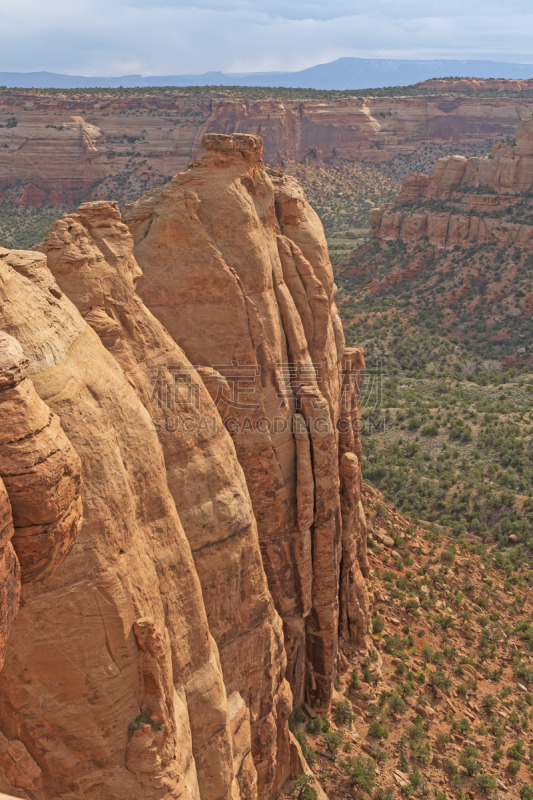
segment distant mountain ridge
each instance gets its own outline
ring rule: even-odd
[[[207,72],[203,74],[152,76],[131,75],[116,77],[97,77],[75,76],[45,72],[18,73],[14,72],[0,72],[0,85],[10,88],[104,88],[164,86],[253,86],[320,89],[324,90],[367,89],[394,86],[405,86],[430,79],[448,77],[518,79],[533,78],[533,64],[524,64],[477,60],[414,60],[345,58],[293,72],[224,73],[220,72]]]

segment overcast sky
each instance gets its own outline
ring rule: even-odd
[[[271,0],[201,0],[197,3],[183,0],[37,0],[4,1],[0,7],[1,34],[0,71],[46,71],[95,76],[192,74],[215,70],[233,72],[298,70],[345,56],[393,58],[459,58],[533,62],[533,13],[531,0],[400,0],[320,0]]]

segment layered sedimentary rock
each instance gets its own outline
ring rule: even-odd
[[[95,792],[102,798],[184,797],[217,799],[255,797],[253,780],[248,793],[241,791],[233,757],[246,759],[245,713],[237,698],[227,696],[217,650],[211,636],[193,558],[168,487],[162,450],[148,413],[118,363],[56,284],[36,253],[38,267],[28,268],[19,255],[0,257],[0,329],[18,341],[28,361],[26,373],[45,405],[58,416],[63,430],[82,463],[82,527],[68,555],[48,578],[22,587],[22,606],[11,628],[4,667],[0,675],[0,790],[27,793],[34,800],[60,796],[78,797]],[[10,411],[8,422],[17,422],[16,406]]]
[[[319,707],[328,707],[335,672],[340,620],[347,645],[361,643],[369,607],[360,570],[364,568],[364,515],[358,500],[360,485],[358,430],[353,431],[357,390],[343,392],[343,385],[357,382],[351,354],[344,358],[344,339],[334,300],[335,286],[321,224],[296,183],[278,170],[264,170],[261,139],[250,135],[208,135],[203,141],[209,152],[187,170],[127,209],[124,217],[136,241],[135,254],[145,276],[137,284],[140,296],[199,370],[229,430],[245,474],[258,527],[264,566],[274,603],[283,620],[288,663],[287,674],[297,703],[305,698]],[[351,432],[352,458],[345,458],[342,493],[338,459],[351,451],[339,449],[339,421],[344,418]]]
[[[417,85],[422,89],[433,89],[437,91],[470,92],[488,92],[492,91],[519,92],[529,91],[533,90],[533,80],[529,79],[491,79],[452,78],[448,79],[433,79],[421,82]]]
[[[97,202],[82,205],[75,214],[66,215],[51,227],[41,247],[60,288],[74,303],[122,369],[153,419],[164,453],[168,484],[192,550],[211,632],[217,644],[228,698],[233,731],[238,732],[239,744],[234,753],[236,771],[244,798],[255,796],[257,778],[261,798],[278,789],[290,773],[288,729],[286,721],[292,707],[292,697],[284,676],[286,663],[281,622],[273,606],[262,565],[256,524],[244,476],[231,439],[205,386],[185,354],[134,292],[141,273],[133,254],[133,239],[115,203]]]
[[[20,568],[17,557],[11,542],[14,533],[11,508],[8,495],[3,483],[0,478],[0,607],[1,611],[0,618],[0,670],[3,666],[7,647],[8,637],[19,607],[20,591]]]
[[[0,418],[3,424],[0,433],[0,474],[8,495],[13,517],[14,533],[12,541],[21,566],[22,583],[48,578],[69,552],[80,528],[82,512],[81,495],[81,469],[80,460],[62,429],[59,419],[39,397],[31,381],[25,374],[27,360],[19,343],[13,338],[0,331],[0,358],[5,367],[0,379],[2,386],[0,393]],[[36,261],[43,270],[45,260],[41,255],[4,251],[0,256],[6,264],[15,263],[33,266]]]
[[[506,208],[510,219],[515,205],[533,190],[533,120],[527,119],[518,126],[514,141],[496,145],[489,156],[468,158],[456,155],[441,158],[435,164],[429,176],[412,173],[408,175],[395,204],[384,204],[381,208],[372,210],[370,217],[373,237],[385,240],[399,238],[406,242],[418,241],[426,236],[430,244],[440,247],[448,247],[487,243],[499,246],[514,246],[529,250],[533,248],[533,227],[528,217],[527,222],[507,221],[504,215]],[[431,201],[440,201],[440,207],[435,208]]]
[[[195,94],[175,89],[119,96],[105,92],[62,95],[56,92],[4,90],[0,93],[0,190],[5,197],[24,206],[71,205],[85,198],[112,197],[121,200],[134,197],[186,167],[192,158],[200,153],[202,136],[207,133],[230,133],[236,130],[264,137],[266,161],[277,166],[320,152],[324,159],[335,157],[379,163],[416,150],[422,142],[480,142],[491,138],[511,135],[519,122],[533,114],[533,100],[513,97],[517,82],[511,81],[443,85],[436,81],[434,94],[421,94],[417,96],[271,99],[256,100],[220,92]],[[501,95],[480,98],[474,94],[478,88],[489,89],[497,87]],[[427,93],[428,83],[420,86]]]

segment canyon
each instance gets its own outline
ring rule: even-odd
[[[533,261],[533,120],[529,118],[520,123],[511,137],[495,145],[487,156],[467,158],[457,154],[437,158],[429,174],[409,172],[396,199],[370,211],[372,240],[347,259],[341,268],[350,297],[361,290],[381,304],[391,298],[401,303],[405,319],[437,325],[440,333],[479,359],[499,361],[503,369],[532,364],[532,300],[530,272]]]
[[[405,242],[416,241],[426,236],[430,244],[440,247],[466,246],[473,243],[482,244],[489,243],[530,248],[533,240],[533,228],[530,224],[505,220],[502,215],[494,217],[489,216],[502,210],[514,219],[517,204],[533,192],[533,120],[522,121],[516,131],[516,138],[495,146],[489,156],[467,158],[458,155],[440,158],[435,164],[430,175],[409,173],[394,204],[389,204],[370,212],[372,235],[379,239],[400,238]],[[431,210],[431,201],[447,201],[451,211]],[[414,206],[414,210],[401,211],[402,207]]]
[[[181,171],[201,152],[202,136],[211,133],[229,134],[236,130],[263,138],[265,161],[276,168],[307,159],[319,163],[332,159],[356,160],[378,165],[416,153],[422,142],[440,143],[449,147],[461,145],[472,147],[511,135],[518,123],[533,113],[533,100],[529,83],[513,81],[432,81],[406,89],[406,94],[367,96],[363,93],[320,93],[319,98],[299,90],[262,90],[245,89],[209,91],[174,89],[73,91],[0,89],[0,195],[4,203],[25,208],[65,207],[70,210],[83,200],[114,199],[122,206]]]
[[[54,223],[41,243],[30,251],[0,249],[0,520],[3,587],[0,638],[0,790],[29,800],[96,795],[104,799],[173,797],[238,800],[274,797],[288,780],[310,771],[287,721],[295,703],[328,713],[340,660],[367,648],[371,593],[362,492],[359,398],[365,368],[362,350],[346,346],[335,302],[335,286],[322,226],[297,182],[278,169],[265,169],[259,136],[210,134],[202,139],[206,152],[185,171],[120,212],[115,201],[89,201]]]
[[[468,530],[449,540],[444,526],[401,516],[382,494],[364,483],[361,433],[367,366],[353,325],[354,289],[388,316],[399,289],[411,294],[391,325],[430,318],[447,334],[468,343],[468,324],[489,321],[508,364],[527,365],[529,324],[533,172],[533,111],[522,97],[496,102],[468,83],[469,96],[433,95],[372,99],[343,99],[318,122],[320,101],[312,100],[315,126],[287,124],[288,103],[201,97],[206,120],[195,119],[199,96],[178,92],[190,126],[177,151],[168,154],[169,130],[158,130],[176,99],[174,91],[138,95],[145,111],[133,114],[131,96],[90,94],[100,116],[83,115],[78,94],[9,92],[21,105],[1,116],[3,142],[23,132],[22,116],[42,132],[41,114],[66,114],[15,158],[3,199],[26,208],[51,204],[71,206],[30,250],[0,248],[0,792],[29,800],[97,798],[101,800],[284,800],[305,775],[321,800],[343,800],[359,789],[384,800],[393,785],[410,795],[440,786],[450,796],[483,796],[488,789],[529,800],[533,750],[527,754],[533,685],[529,531],[486,546]],[[440,121],[441,142],[481,144],[506,135],[485,157],[439,157],[430,174],[409,173],[396,201],[371,211],[372,239],[333,271],[321,221],[286,163],[299,159],[306,165],[363,157],[379,165],[418,148],[424,128],[413,109],[424,107]],[[129,155],[102,156],[105,125],[129,124],[146,125],[121,132],[123,148],[160,140],[159,160],[146,149],[134,181],[120,184]],[[386,383],[385,409],[400,427],[409,400]],[[401,433],[389,478],[412,460],[410,429]],[[405,104],[401,140],[380,103],[398,118]],[[383,469],[369,442],[366,475]],[[457,116],[471,122],[452,133],[448,122]],[[32,173],[14,175],[29,155]],[[80,152],[87,172],[71,172]],[[154,177],[146,164],[152,157],[162,165]],[[460,392],[459,380],[447,378],[449,393]],[[346,122],[357,105],[362,122]],[[406,476],[402,494],[415,496]],[[525,493],[522,513],[533,514]]]

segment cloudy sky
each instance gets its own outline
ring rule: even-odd
[[[0,56],[0,71],[47,71],[93,76],[192,74],[215,70],[230,72],[297,70],[343,57],[486,59],[532,63],[533,8],[530,0],[393,0],[272,0],[268,2],[254,0],[144,0],[20,0],[0,5],[0,23],[3,34]]]

